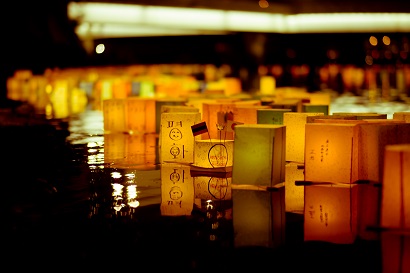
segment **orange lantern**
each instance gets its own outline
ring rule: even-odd
[[[304,190],[303,186],[294,185],[296,181],[304,181],[304,165],[299,163],[291,162],[287,162],[285,168],[285,206],[286,212],[289,212],[303,214],[304,206]]]

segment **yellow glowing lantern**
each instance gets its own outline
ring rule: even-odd
[[[313,113],[323,113],[324,115],[328,115],[329,113],[329,105],[321,104],[323,105],[308,103],[303,103],[302,106],[302,112]]]
[[[410,112],[394,112],[393,115],[393,119],[402,120],[408,123],[410,123]]]
[[[274,124],[283,125],[283,117],[284,113],[289,112],[291,112],[291,109],[257,109],[257,124]]]
[[[305,126],[307,122],[307,117],[312,116],[324,116],[324,113],[303,113],[287,112],[283,114],[283,125],[286,126],[286,161],[291,161],[301,163],[303,163],[305,159]]]
[[[225,88],[224,93],[226,96],[230,96],[234,95],[239,94],[242,92],[242,85],[240,79],[235,77],[225,77],[223,80],[223,81]]]
[[[291,109],[293,113],[294,112],[302,112],[302,105],[303,101],[300,99],[284,99],[280,100],[277,100],[268,104],[271,108],[278,109]]]
[[[161,113],[161,123],[159,144],[160,148],[160,162],[194,163],[194,157],[195,137],[193,134],[191,126],[200,122],[200,112],[170,112],[170,113]]]
[[[194,161],[193,165],[197,167],[208,168],[214,168],[227,167],[232,166],[233,162],[233,150],[234,142],[233,140],[213,139],[209,139],[207,140],[195,140],[194,155]]]
[[[304,186],[305,191],[304,218],[304,241],[320,241],[341,244],[353,244],[357,237],[357,185],[339,184],[331,184],[329,185],[314,185]]]
[[[387,114],[381,114],[372,112],[364,113],[358,113],[340,112],[333,112],[333,115],[355,116],[354,117],[359,120],[364,119],[387,119]]]
[[[276,79],[272,76],[261,76],[260,79],[260,93],[264,95],[273,95],[275,91],[276,85]]]
[[[285,205],[286,212],[289,212],[303,214],[304,206],[304,186],[295,185],[295,181],[304,181],[304,168],[303,164],[291,162],[287,162],[285,166]]]
[[[384,159],[381,208],[381,221],[380,223],[383,228],[396,229],[410,229],[410,181],[410,144],[394,144],[385,146]]]
[[[147,116],[151,114],[146,111],[146,100],[138,97],[130,97],[125,99],[126,106],[127,126],[127,132],[134,133],[146,133],[146,128]]]
[[[235,126],[235,133],[232,176],[234,184],[245,184],[267,186],[271,186],[285,182],[285,155],[286,127],[282,125],[266,124],[245,124]]]
[[[232,189],[233,217],[234,241],[235,247],[240,247],[259,246],[273,248],[279,247],[285,243],[285,209],[284,186],[276,187],[272,190],[258,190]]]
[[[358,180],[358,150],[357,146],[359,129],[357,124],[317,123],[307,123],[305,127],[305,135],[306,139],[305,144],[305,181],[322,182],[345,183],[351,183]]]
[[[156,99],[155,100],[155,110],[156,124],[156,128],[155,132],[158,133],[160,132],[161,124],[161,117],[162,111],[161,113],[162,106],[167,105],[175,105],[180,106],[185,105],[187,100],[183,98],[180,99],[176,98],[158,98]]]
[[[128,124],[126,110],[126,99],[107,99],[103,101],[103,120],[104,130],[106,133],[115,132],[128,132],[127,125]]]
[[[382,259],[381,266],[382,264],[381,272],[386,273],[405,273],[410,272],[410,235],[408,231],[399,232],[395,231],[383,231],[381,235]]]
[[[232,177],[226,177],[220,176],[222,177],[210,175],[208,176],[193,176],[195,195],[195,199],[210,200],[231,200],[232,196],[232,186],[231,188],[232,181]],[[192,170],[191,173],[192,176]]]
[[[256,105],[246,105],[236,104],[236,107],[232,110],[234,121],[239,121],[246,124],[257,124],[257,114],[258,116],[257,111],[261,109],[271,109],[271,107],[270,106]]]
[[[185,165],[170,163],[161,164],[161,204],[160,208],[162,216],[174,216],[191,215],[193,209],[194,199],[194,192],[193,179],[190,174],[190,166]]]

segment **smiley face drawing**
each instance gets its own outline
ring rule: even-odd
[[[180,153],[180,148],[174,145],[170,148],[170,153],[174,158],[175,159]]]
[[[175,200],[177,200],[181,198],[183,194],[181,188],[177,186],[173,186],[170,190],[169,195],[170,195],[170,199]]]
[[[173,128],[172,130],[171,128],[169,135],[170,139],[175,140],[181,140],[182,138],[182,133],[179,129],[175,128]]]

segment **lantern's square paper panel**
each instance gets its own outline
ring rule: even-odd
[[[161,162],[169,162],[190,163],[194,163],[194,150],[195,138],[193,134],[191,126],[200,122],[200,113],[180,112],[172,112],[168,113],[162,113],[161,118],[160,145],[160,158]]]
[[[186,105],[187,100],[183,98],[180,99],[176,98],[157,98],[155,101],[155,127],[155,131],[156,133],[160,133],[161,125],[161,117],[162,111],[161,113],[162,106],[167,105],[172,105],[181,106]]]
[[[354,242],[357,236],[357,185],[316,185],[312,186],[305,186],[304,229],[304,241],[320,241],[341,244],[350,244]]]
[[[233,120],[247,124],[257,124],[257,111],[260,109],[268,109],[272,108],[270,106],[256,105],[236,105],[236,106],[233,110]]]
[[[107,163],[114,162],[115,160],[124,159],[126,156],[126,138],[127,138],[126,134],[122,133],[108,133],[104,134],[104,162]]]
[[[227,167],[233,165],[233,158],[234,140],[215,139],[211,139],[205,140],[199,139],[201,140],[195,140],[194,155],[194,161],[193,165],[198,167],[207,168]]]
[[[383,172],[382,191],[381,214],[381,226],[387,228],[395,228],[406,229],[410,228],[410,166],[410,144],[396,144],[394,145],[388,145],[385,147]]]
[[[209,176],[194,176],[193,178],[194,184],[195,198],[205,200],[232,200],[232,186],[231,188],[232,181],[232,177],[222,177],[214,176],[213,177],[211,173]]]
[[[233,160],[233,166],[232,171],[233,183],[238,184],[246,184],[264,186],[272,186],[285,181],[285,153],[286,127],[282,125],[257,124],[235,125],[235,134]]]
[[[264,247],[276,247],[284,244],[285,240],[285,221],[284,194],[284,188],[279,186],[277,191],[247,190],[232,189],[232,206],[234,237],[234,243],[235,247],[261,246]]]
[[[410,123],[410,112],[394,112],[393,115],[393,119],[402,120],[408,123]]]
[[[286,161],[291,161],[301,163],[303,163],[305,159],[305,125],[307,122],[307,116],[324,116],[324,113],[302,113],[288,112],[284,114],[283,125],[287,126],[286,127]]]
[[[290,112],[293,110],[289,109],[258,109],[257,112],[257,123],[260,124],[272,124],[283,125],[283,116],[285,112]]]
[[[146,115],[148,115],[151,113],[147,113],[146,108],[146,102],[144,99],[131,97],[133,98],[127,98],[126,101],[126,113],[128,118],[127,121],[128,121],[127,126],[128,131],[134,133],[145,133],[146,131]]]
[[[287,162],[285,166],[285,198],[286,212],[291,212],[296,213],[303,214],[304,206],[304,186],[296,186],[295,181],[304,181],[304,168],[303,164],[291,162]]]
[[[194,188],[193,179],[190,174],[190,167],[185,165],[170,163],[161,164],[161,204],[160,208],[162,216],[178,216],[191,215],[194,203]]]
[[[126,99],[107,99],[103,101],[103,119],[104,131],[108,133],[109,132],[127,132],[127,123],[128,125],[126,110]]]
[[[329,105],[323,105],[307,103],[303,103],[302,106],[302,112],[317,113],[323,113],[324,115],[328,115],[329,113]]]
[[[410,272],[410,234],[403,234],[392,232],[387,231],[381,233],[381,245],[382,259],[381,263],[382,267],[382,271],[387,273],[392,272]]]
[[[306,139],[305,162],[305,181],[322,182],[345,183],[351,183],[357,180],[357,142],[358,128],[356,124],[337,124],[315,123],[308,123],[306,126]]]

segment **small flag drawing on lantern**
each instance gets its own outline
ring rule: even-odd
[[[208,132],[208,128],[207,127],[206,122],[202,122],[191,126],[192,132],[194,136],[200,135],[205,133]]]
[[[238,125],[244,124],[244,123],[231,120],[227,120],[227,124],[226,129],[227,132],[234,132],[234,128],[237,124]]]

